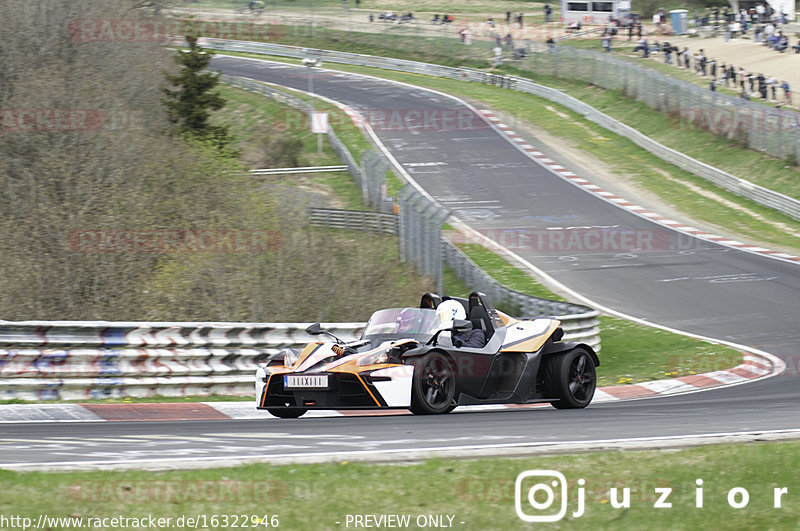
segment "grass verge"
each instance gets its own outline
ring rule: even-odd
[[[348,515],[408,515],[416,528],[416,517],[432,515],[460,530],[519,529],[524,525],[515,512],[515,479],[526,470],[556,470],[567,479],[567,497],[562,499],[559,487],[547,513],[556,513],[563,502],[568,510],[560,525],[578,529],[700,529],[712,524],[720,529],[791,529],[800,518],[800,477],[794,472],[800,464],[800,442],[775,442],[740,445],[717,445],[671,451],[603,452],[568,455],[523,457],[511,459],[433,460],[401,466],[349,463],[275,466],[259,464],[220,469],[154,472],[148,471],[107,471],[54,473],[0,471],[0,482],[15,487],[0,491],[0,504],[12,513],[37,522],[39,516],[83,518],[83,528],[98,518],[139,517],[171,518],[172,529],[183,515],[185,529],[187,517],[206,519],[198,527],[208,529],[228,528],[234,515],[276,517],[281,529],[345,529]],[[522,485],[522,506],[528,515],[540,514],[527,501],[527,493],[543,477],[529,477]],[[734,488],[747,489],[747,506],[734,509],[728,499]],[[619,502],[628,488],[629,508],[613,508],[609,489],[617,488]],[[515,412],[517,422],[534,422],[544,411]],[[579,479],[584,479],[584,515],[576,516]],[[654,508],[662,492],[655,489],[669,489],[668,508]],[[775,489],[787,489],[779,507],[775,507]],[[702,507],[698,507],[697,479],[702,480]],[[741,491],[734,491],[733,502],[741,502]],[[50,528],[67,529],[79,526],[54,525]],[[228,515],[228,526],[223,525],[223,515]],[[545,502],[542,492],[535,500]]]

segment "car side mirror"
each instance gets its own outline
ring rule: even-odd
[[[453,321],[452,329],[457,332],[460,332],[472,330],[473,328],[471,321],[467,320],[457,320],[459,319]]]
[[[323,330],[321,328],[321,324],[319,323],[315,323],[307,327],[305,331],[310,335],[318,335],[323,333]]]

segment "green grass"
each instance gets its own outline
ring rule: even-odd
[[[627,98],[619,91],[603,89],[597,86],[579,82],[566,81],[552,76],[536,75],[534,81],[564,91],[665,145],[718,168],[760,185],[796,198],[800,198],[800,170],[789,162],[743,148],[739,143],[708,132],[685,121],[679,121],[652,109],[643,103]],[[530,76],[530,72],[509,68],[513,74]],[[646,62],[647,66],[666,66],[657,62]]]
[[[265,126],[273,127],[273,136],[283,136],[299,139],[302,143],[301,165],[315,166],[340,165],[341,161],[324,136],[322,154],[317,154],[317,139],[315,134],[310,133],[307,116],[299,111],[269,98],[230,86],[222,86],[219,91],[228,101],[224,111],[217,113],[217,120],[230,126],[234,141],[246,156],[249,146],[262,146]],[[362,202],[360,189],[348,172],[332,172],[330,173],[296,174],[282,176],[252,177],[269,182],[310,187],[334,199],[337,207],[352,210],[367,210]],[[329,104],[318,99],[315,104],[319,109],[329,112],[330,123],[343,125],[335,128],[337,134],[358,160],[359,154],[370,146],[362,136],[353,131],[355,127],[344,112]],[[299,96],[303,93],[285,90]]]
[[[53,473],[0,471],[0,483],[14,486],[0,491],[0,506],[8,508],[4,516],[17,515],[37,520],[39,516],[88,518],[149,516],[171,518],[173,529],[177,518],[219,515],[239,515],[277,516],[281,529],[345,529],[347,515],[384,514],[452,516],[454,529],[477,530],[533,529],[519,520],[514,509],[514,487],[517,476],[527,470],[556,470],[568,480],[567,515],[563,523],[546,527],[568,526],[579,529],[747,529],[794,529],[800,519],[800,476],[795,472],[800,465],[800,443],[794,441],[710,446],[669,451],[603,452],[566,455],[464,460],[432,460],[400,466],[350,463],[275,466],[259,464],[211,470],[133,471],[100,471]],[[609,488],[630,489],[630,508],[614,509],[609,502]],[[747,489],[750,501],[746,508],[734,509],[728,503],[728,492],[735,487]],[[553,411],[538,410],[514,412],[514,422],[535,423],[538,417],[564,414]],[[585,514],[575,518],[579,480],[584,479]],[[655,488],[669,488],[671,508],[653,508],[660,493]],[[775,488],[787,488],[780,509],[773,506]],[[703,507],[697,508],[696,479],[703,479]],[[531,477],[522,490],[525,500],[529,489],[543,478]],[[552,513],[561,505],[560,489],[556,490]],[[224,526],[207,524],[199,528],[218,529]],[[528,514],[536,514],[528,504]],[[578,417],[591,413],[575,412]]]

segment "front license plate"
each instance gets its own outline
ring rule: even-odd
[[[328,389],[328,375],[284,375],[284,388],[291,389]]]

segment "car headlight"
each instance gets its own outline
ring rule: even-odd
[[[365,356],[357,360],[356,365],[360,366],[364,366],[382,364],[387,362],[389,358],[388,352],[387,350],[383,350]]]
[[[288,368],[292,368],[297,362],[299,358],[299,356],[297,352],[291,349],[286,349],[284,352],[283,362],[284,366]]]

